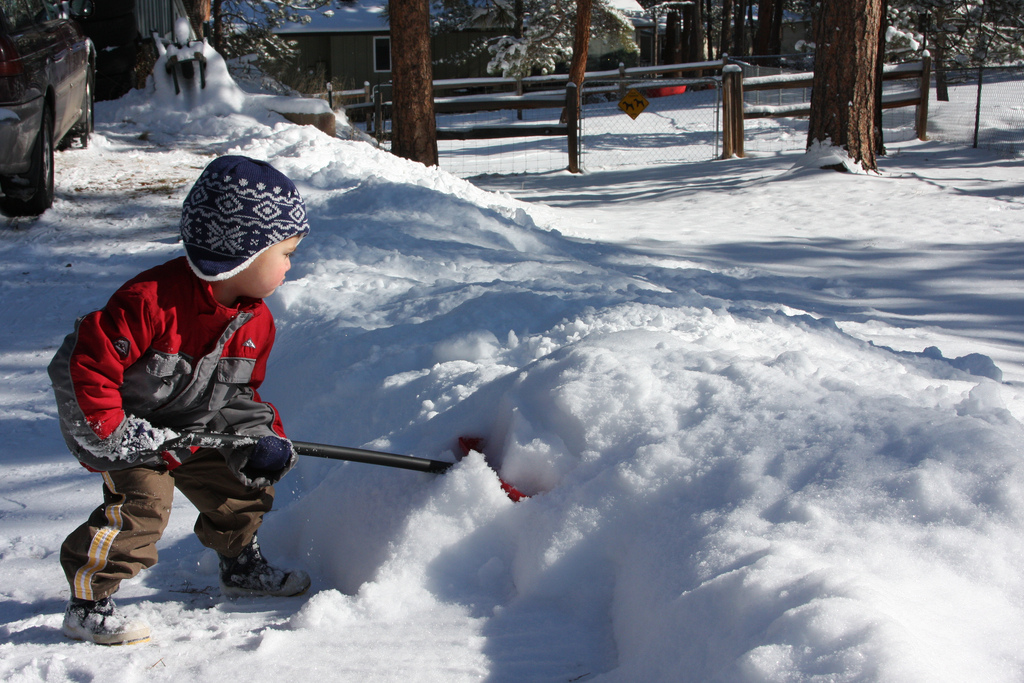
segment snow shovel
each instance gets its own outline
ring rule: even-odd
[[[456,463],[372,450],[299,441],[291,441],[294,448],[299,455],[372,464],[437,474],[444,473]],[[209,448],[217,448],[239,444],[251,444],[255,440],[253,436],[197,432],[182,434],[180,439],[175,441],[175,445]],[[471,450],[481,450],[483,439],[471,437],[459,437],[459,446],[463,456],[467,455]],[[510,484],[499,478],[502,489],[514,503],[528,497]]]

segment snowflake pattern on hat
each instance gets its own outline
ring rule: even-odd
[[[304,203],[293,183],[268,163],[239,156],[224,156],[210,163],[198,179],[184,202],[181,221],[181,235],[189,262],[197,276],[208,281],[224,280],[241,271],[257,256],[271,246],[291,237],[308,234],[309,230]]]

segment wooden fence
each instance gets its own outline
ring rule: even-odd
[[[744,157],[744,123],[746,119],[777,117],[801,117],[810,115],[810,102],[775,105],[744,105],[744,93],[754,91],[800,89],[811,89],[813,80],[813,72],[800,73],[748,78],[743,78],[741,68],[736,65],[728,65],[723,70],[723,158]],[[919,85],[915,90],[883,96],[882,109],[916,106],[915,126],[918,139],[926,140],[931,67],[930,57],[926,55],[920,62],[892,65],[883,67],[883,81],[906,79],[916,79]]]
[[[463,91],[471,94],[435,97],[435,114],[565,107],[564,124],[516,124],[438,129],[438,140],[479,139],[550,135],[567,137],[568,170],[579,171],[579,98],[574,84],[568,83],[566,74],[517,79],[501,78],[448,79],[433,81],[434,92]],[[722,81],[722,158],[744,157],[744,120],[771,117],[801,117],[810,115],[810,102],[776,105],[745,105],[744,92],[769,90],[810,89],[814,72],[743,78],[742,68],[725,57],[721,60],[634,68],[585,73],[585,80],[599,85],[588,87],[587,93],[617,93],[622,98],[631,87],[650,87],[660,77],[681,77],[685,74],[720,77]],[[926,55],[922,61],[883,67],[883,80],[918,79],[916,90],[883,97],[882,108],[916,106],[916,134],[921,141],[927,139],[928,96],[931,76],[930,58]],[[385,101],[382,88],[366,83],[364,88],[333,93],[328,89],[326,96],[333,107],[336,99],[344,104],[347,113],[372,117],[372,134],[379,139],[383,137],[385,113],[391,102]]]

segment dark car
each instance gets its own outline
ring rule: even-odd
[[[86,16],[91,9],[91,0],[75,0],[74,10],[68,2],[54,5],[42,0],[0,0],[0,191],[0,210],[9,215],[39,215],[52,205],[54,178],[53,147],[76,138],[86,145],[93,126],[93,100],[95,51],[78,24],[68,16]]]

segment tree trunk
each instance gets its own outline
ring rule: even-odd
[[[212,7],[212,47],[219,53],[223,53],[224,28],[222,14],[222,8],[223,0],[213,0]]]
[[[733,13],[734,5],[733,0],[723,0],[722,9],[722,18],[718,57],[727,54],[731,54],[733,39]]]
[[[753,50],[753,54],[761,56],[771,54],[769,46],[771,41],[772,17],[774,13],[775,0],[760,0],[758,7],[758,20],[757,29],[754,40]]]
[[[579,93],[585,75],[589,48],[592,8],[592,0],[577,0],[576,17],[572,61],[570,67],[569,80],[575,84]]]
[[[785,2],[782,0],[777,0],[774,5],[771,28],[771,35],[768,47],[770,54],[777,55],[782,55],[782,29],[785,10]]]
[[[187,17],[196,35],[201,39],[203,35],[203,24],[211,18],[211,7],[210,0],[185,0],[183,4],[186,12]],[[218,12],[214,15],[215,21],[219,21],[219,3],[217,3]]]
[[[395,155],[433,166],[437,165],[438,159],[433,101],[428,0],[391,0],[389,13],[392,54],[393,112],[392,151]]]
[[[747,10],[747,0],[735,0],[735,7],[736,7],[733,36],[734,42],[733,50],[730,54],[735,57],[745,56],[747,52],[746,33],[745,22]]]
[[[665,43],[662,64],[677,64],[682,62],[682,39],[681,18],[678,10],[672,9],[667,13],[666,20]]]
[[[816,46],[808,140],[808,149],[816,142],[830,142],[833,146],[845,148],[850,157],[866,170],[877,170],[875,154],[875,108],[877,103],[876,80],[882,0],[823,0],[814,31]]]
[[[574,30],[574,41],[572,58],[569,73],[569,81],[576,85],[577,103],[576,111],[579,112],[579,99],[582,95],[582,85],[585,75],[588,55],[592,8],[592,0],[577,0],[576,24]],[[571,125],[575,123],[568,120],[569,111],[563,107],[559,122]],[[579,168],[570,168],[570,172],[578,172]]]
[[[717,44],[715,30],[716,28],[715,23],[714,10],[712,0],[706,0],[702,12],[702,16],[704,23],[704,40],[706,44],[706,49],[707,59],[711,60],[715,58],[716,48]]]
[[[883,85],[883,72],[885,60],[885,38],[888,26],[887,12],[888,6],[888,0],[880,0],[881,6],[880,10],[879,33],[877,49],[875,93],[876,92],[874,119],[874,149],[877,156],[885,156],[886,152],[884,144],[883,113],[882,105]]]
[[[691,5],[684,6],[683,10],[690,19],[691,28],[689,32],[689,40],[684,45],[684,52],[685,60],[689,62],[696,62],[703,61],[704,57],[704,37],[703,22],[700,3],[696,2]]]
[[[945,57],[946,53],[945,47],[937,43],[934,49],[934,56],[933,63],[935,67],[936,95],[937,101],[949,102],[949,96]]]

